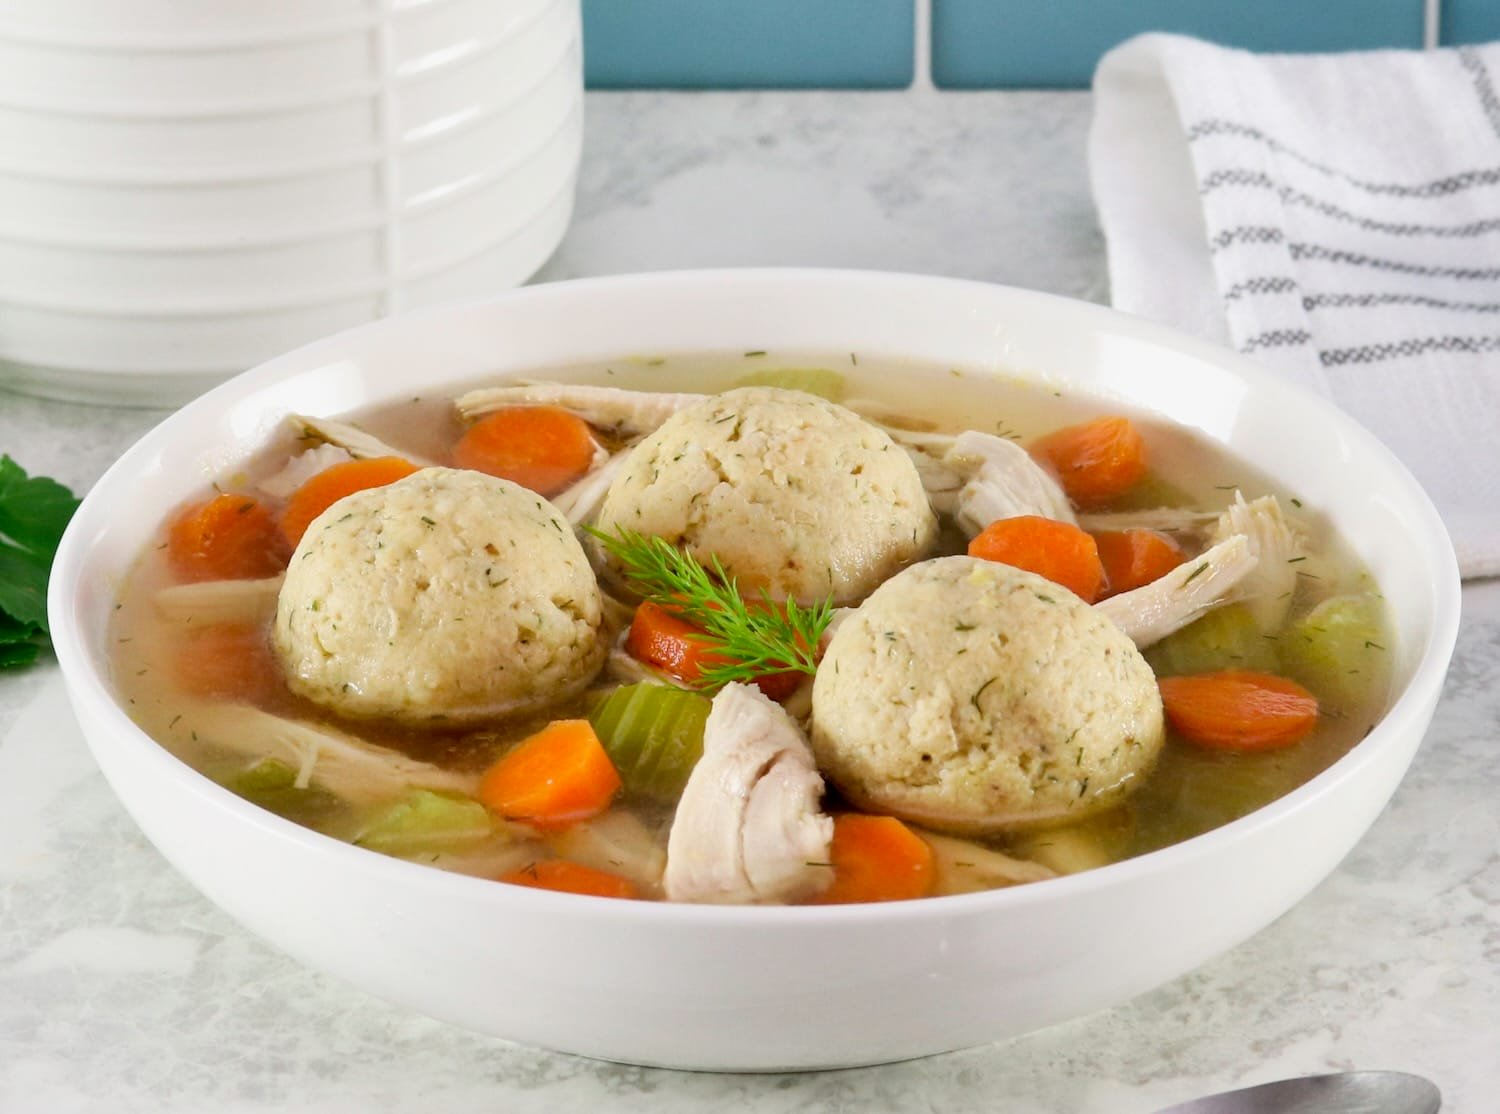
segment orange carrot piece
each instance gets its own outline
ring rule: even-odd
[[[252,497],[235,494],[221,494],[184,509],[173,521],[168,530],[167,553],[170,566],[178,579],[187,582],[223,579],[255,579],[273,576],[284,570],[290,552],[267,505]]]
[[[1297,743],[1315,727],[1318,717],[1317,697],[1296,682],[1274,674],[1244,670],[1225,671],[1162,678],[1158,681],[1167,720],[1185,740],[1203,747],[1239,751],[1255,751],[1275,749]]]
[[[700,628],[660,605],[647,601],[638,606],[626,637],[625,648],[635,658],[689,685],[698,684],[704,672],[724,659],[710,648],[712,643]],[[801,675],[795,671],[762,674],[753,681],[768,698],[775,700],[786,699],[800,685]]]
[[[636,899],[640,896],[637,887],[628,879],[566,860],[543,860],[503,875],[498,880],[506,883],[562,892],[610,898]]]
[[[400,457],[382,457],[346,461],[333,465],[311,477],[291,495],[281,515],[281,530],[290,544],[295,548],[311,522],[340,499],[359,491],[384,486],[409,476],[418,470],[416,466]]]
[[[834,870],[834,881],[814,902],[828,904],[904,900],[927,896],[933,889],[935,877],[931,847],[895,817],[844,813],[835,815],[830,857]]]
[[[483,774],[478,795],[483,804],[505,817],[547,827],[563,826],[604,812],[623,782],[588,720],[556,720],[509,751]]]
[[[1141,529],[1099,532],[1093,535],[1104,570],[1106,582],[1104,596],[1111,596],[1149,584],[1184,562],[1187,554],[1174,540],[1156,531]]]
[[[1132,422],[1126,417],[1102,417],[1085,423],[1060,429],[1037,440],[1030,447],[1031,454],[1053,466],[1066,493],[1075,504],[1087,507],[1102,504],[1125,493],[1147,473],[1147,460],[1144,440]]]
[[[699,681],[704,666],[713,664],[707,639],[699,628],[657,604],[646,600],[637,608],[625,641],[625,648],[633,657],[689,684]]]
[[[454,448],[453,459],[458,467],[476,470],[515,482],[546,497],[562,491],[589,471],[597,448],[588,424],[573,413],[556,407],[522,406],[497,410],[471,426]]]
[[[994,521],[970,542],[968,552],[970,556],[1006,564],[1035,573],[1073,592],[1088,603],[1094,603],[1105,585],[1105,573],[1094,538],[1076,526],[1040,516],[1018,516]]]
[[[223,623],[189,630],[178,649],[174,662],[176,680],[183,690],[195,696],[259,702],[281,691],[283,683],[264,630],[257,626]]]

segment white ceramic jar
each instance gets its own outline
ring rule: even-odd
[[[177,402],[289,346],[403,309],[505,289],[527,279],[557,246],[571,214],[581,142],[582,82],[579,0],[199,0],[190,6],[163,0],[0,0],[0,384],[41,394],[103,402]]]

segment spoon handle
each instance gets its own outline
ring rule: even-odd
[[[1418,1075],[1386,1071],[1360,1071],[1287,1079],[1196,1099],[1159,1110],[1156,1114],[1437,1114],[1441,1107],[1441,1091],[1430,1081]]]

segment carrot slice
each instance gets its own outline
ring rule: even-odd
[[[1031,454],[1053,466],[1067,495],[1078,506],[1092,506],[1107,502],[1123,494],[1147,473],[1147,461],[1144,440],[1132,422],[1126,417],[1102,417],[1085,423],[1060,429],[1037,440],[1030,447]]]
[[[472,425],[457,444],[453,454],[456,465],[513,481],[546,497],[560,492],[589,471],[597,448],[588,424],[573,413],[556,407],[525,406],[500,409]]]
[[[1105,597],[1148,585],[1186,560],[1186,553],[1174,540],[1156,531],[1141,529],[1099,532],[1093,535],[1104,570],[1106,582]]]
[[[700,628],[660,605],[647,601],[638,606],[626,637],[625,648],[633,657],[689,685],[696,685],[702,678],[703,671],[722,662],[724,658],[713,651],[711,641]],[[767,673],[755,678],[754,682],[769,699],[784,700],[800,685],[801,675],[791,671]]]
[[[282,690],[282,681],[264,630],[256,626],[224,623],[197,628],[188,632],[177,651],[174,663],[176,681],[187,692],[196,696],[235,700],[260,701]]]
[[[333,465],[309,479],[291,495],[281,515],[281,529],[288,542],[295,548],[311,522],[340,499],[360,491],[387,485],[409,476],[418,470],[416,466],[400,457],[382,457],[346,461]]]
[[[628,879],[566,860],[543,860],[505,874],[498,879],[506,883],[562,892],[602,897],[632,899],[640,897],[637,887]]]
[[[481,802],[502,816],[543,826],[561,826],[604,812],[623,782],[588,720],[557,720],[515,746],[483,774],[478,795]]]
[[[970,556],[1006,564],[1035,573],[1075,593],[1086,602],[1093,603],[1099,596],[1105,582],[1104,568],[1094,539],[1076,526],[1040,516],[1018,516],[994,521],[970,542],[968,552]]]
[[[1228,670],[1217,672],[1162,678],[1158,682],[1166,717],[1174,729],[1186,740],[1203,747],[1241,751],[1269,750],[1290,745],[1304,738],[1318,722],[1318,701],[1312,693],[1290,679],[1273,674],[1246,670]]]
[[[823,904],[908,900],[925,896],[932,891],[935,879],[931,847],[895,817],[844,813],[835,815],[830,857],[834,870],[834,882],[814,901]]]
[[[173,520],[168,530],[167,551],[170,567],[179,580],[189,582],[224,579],[255,579],[273,576],[284,570],[290,552],[267,505],[252,497],[234,494],[221,494],[185,509]]]

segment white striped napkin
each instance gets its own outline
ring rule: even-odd
[[[1500,44],[1423,52],[1389,51],[1335,55],[1256,55],[1177,36],[1146,34],[1106,54],[1095,75],[1095,115],[1090,142],[1091,180],[1108,248],[1114,305],[1227,343],[1334,400],[1400,455],[1442,511],[1466,578],[1500,574]]]

